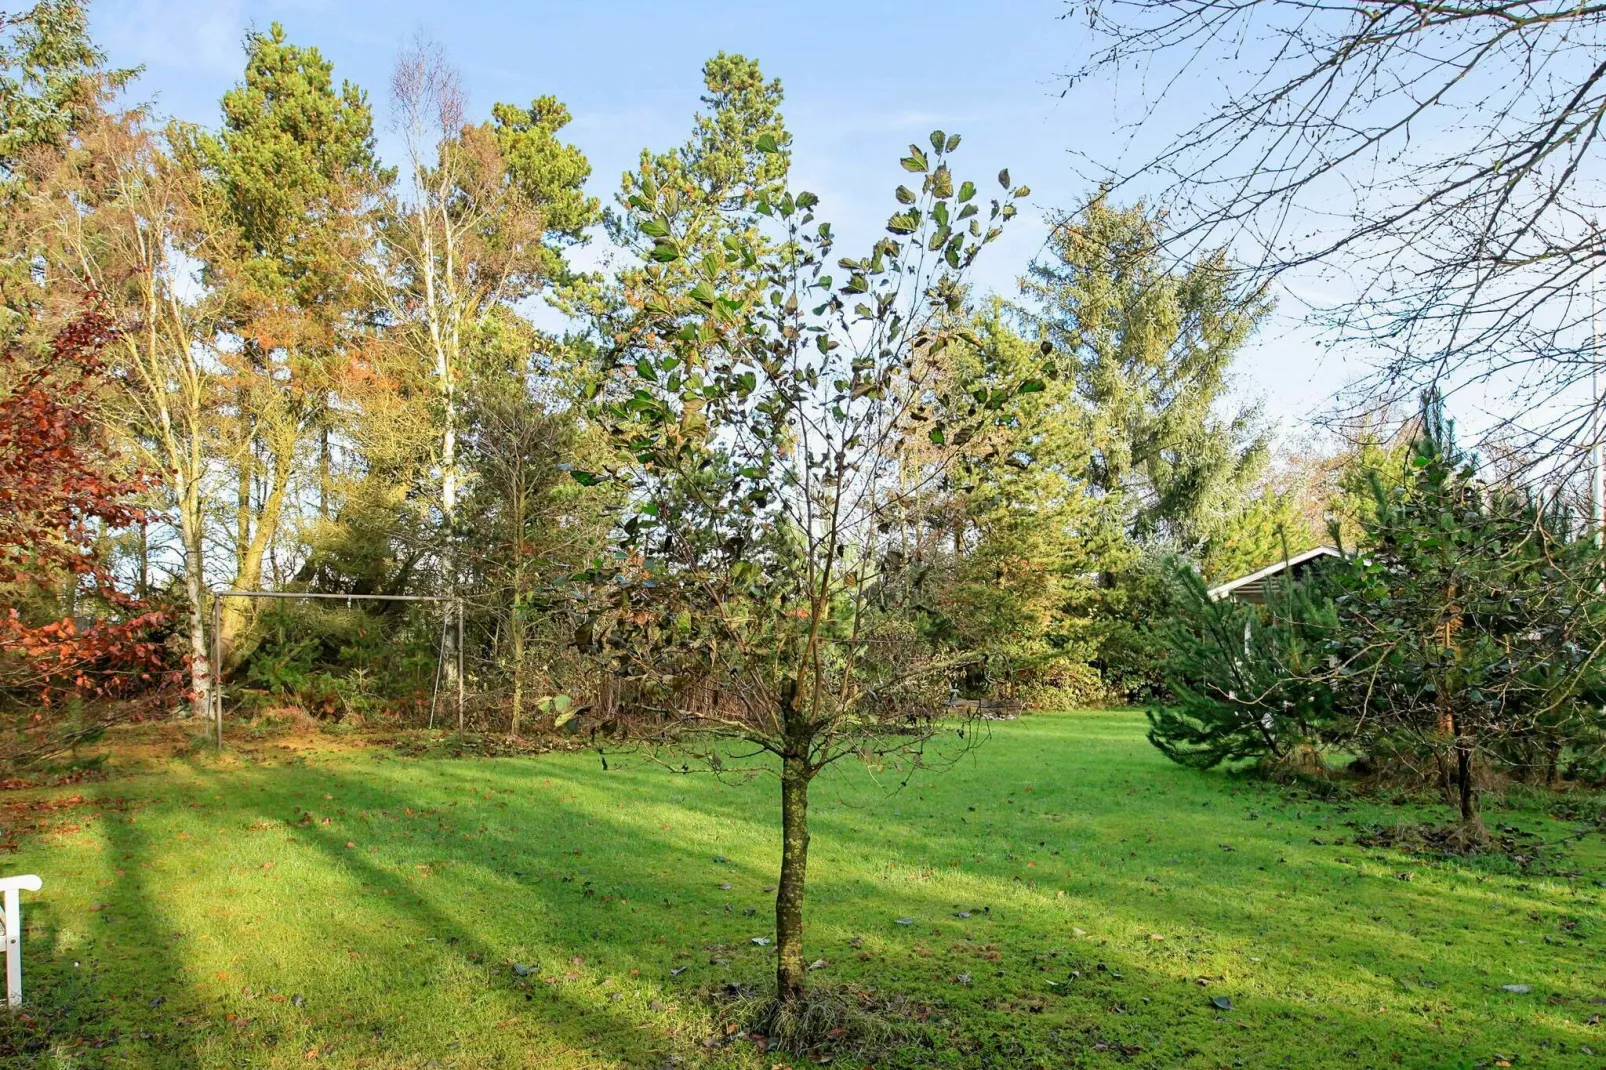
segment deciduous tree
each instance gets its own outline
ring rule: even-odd
[[[16,342],[0,353],[0,603],[0,689],[50,701],[56,695],[107,696],[154,690],[168,684],[173,673],[164,641],[168,614],[117,589],[99,538],[107,528],[127,527],[143,518],[135,503],[144,483],[122,463],[96,410],[106,388],[107,371],[99,355],[114,333],[104,316],[90,311],[67,326],[52,340],[49,361],[40,361]],[[81,609],[91,609],[96,618],[85,621]]]
[[[915,438],[938,448],[922,477],[938,482],[1017,393],[1042,390],[1041,377],[970,392],[951,380],[935,390],[948,348],[969,335],[964,273],[1027,194],[1000,173],[1001,194],[989,202],[948,166],[960,138],[938,132],[902,160],[919,188],[900,187],[886,233],[864,257],[835,259],[833,230],[815,217],[817,196],[774,191],[720,208],[732,216],[754,213],[768,226],[762,240],[749,240],[733,225],[716,245],[696,242],[705,209],[674,185],[643,184],[626,202],[635,230],[655,238],[628,297],[636,315],[608,347],[612,378],[600,387],[592,417],[609,433],[615,450],[604,472],[575,471],[580,483],[617,482],[625,491],[616,556],[599,560],[585,576],[580,640],[630,685],[617,715],[648,735],[703,755],[719,771],[773,772],[782,787],[782,860],[776,898],[777,980],[780,1005],[793,1008],[805,993],[803,918],[810,785],[824,768],[849,756],[894,765],[906,776],[939,732],[938,710],[951,672],[978,657],[975,650],[945,648],[920,634],[905,609],[925,578],[892,553],[893,503],[914,484],[896,472],[897,459]],[[758,153],[779,153],[780,139],[765,131],[752,146]],[[608,726],[612,710],[582,713]]]
[[[458,439],[462,429],[460,386],[471,373],[476,352],[521,317],[518,305],[565,278],[564,250],[580,241],[598,206],[580,191],[591,170],[583,153],[557,137],[570,118],[567,109],[553,97],[539,97],[527,107],[498,104],[489,123],[468,123],[461,81],[438,47],[419,40],[399,58],[391,81],[395,121],[407,150],[404,192],[390,204],[382,231],[384,272],[376,288],[386,310],[387,334],[401,359],[389,369],[403,380],[425,375],[433,386],[430,456],[438,476],[433,493],[442,537],[437,544],[445,589],[455,590],[456,579],[449,548],[457,533],[462,476]]]

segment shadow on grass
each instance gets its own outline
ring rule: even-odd
[[[772,959],[744,941],[771,932],[767,901],[755,893],[771,878],[772,846],[762,807],[698,789],[697,807],[673,807],[670,825],[716,817],[732,857],[713,866],[706,839],[664,832],[612,816],[594,797],[569,807],[557,791],[524,797],[507,811],[474,806],[472,841],[450,823],[413,847],[468,873],[467,883],[490,889],[487,900],[520,903],[523,922],[493,939],[479,938],[474,894],[427,898],[391,870],[344,846],[344,832],[314,830],[310,840],[332,863],[353,866],[372,889],[388,892],[421,930],[454,934],[460,952],[489,965],[498,952],[539,960],[553,998],[525,1010],[570,1044],[585,1040],[627,1063],[640,1056],[641,999],[611,1011],[588,996],[603,971],[617,980],[632,968],[648,979],[636,992],[668,997],[713,981],[766,985]],[[1194,1030],[1235,1037],[1217,1042],[1240,1054],[1256,1049],[1186,976],[1187,963],[1119,947],[1066,942],[1053,923],[1066,912],[1047,891],[1012,886],[1002,874],[949,874],[940,889],[824,869],[813,883],[811,952],[854,961],[847,940],[859,937],[866,960],[834,975],[933,1000],[951,1024],[934,1028],[943,1043],[975,1054],[1022,1059],[1137,1048],[1185,1058],[1188,1047],[1174,1038]],[[1426,1017],[1380,1018],[1308,992],[1289,997],[1239,996],[1240,1011],[1285,1024],[1287,1036],[1373,1058],[1391,1051],[1452,1053],[1457,1044]],[[486,770],[464,765],[441,770],[442,791],[481,803],[484,785],[542,779],[574,795],[599,793],[599,777],[627,785],[627,777],[583,776],[537,764],[498,763]],[[1264,936],[1251,920],[1230,920],[1217,897],[1188,892],[1155,909],[1149,923],[1159,928],[1187,914],[1210,941],[1227,945]],[[1381,925],[1351,933],[1346,947],[1326,950],[1328,969],[1374,971],[1382,961],[1417,969],[1433,960],[1403,962],[1394,929]],[[1002,934],[948,920],[954,900],[990,900],[1015,917],[1041,917],[1042,924]],[[1149,887],[1141,877],[1105,871],[1088,875],[1087,903],[1118,902],[1142,917]],[[417,799],[341,776],[329,784],[337,798],[395,812]],[[1053,965],[1080,966],[1089,979],[1066,996],[1045,987],[1043,947],[1057,944],[1064,954]],[[1134,1001],[1142,992],[1174,1006],[1171,1030],[1138,1020]],[[652,927],[619,914],[632,907],[661,913],[658,936],[671,938],[659,954],[642,942]],[[989,943],[1010,959],[1004,978],[984,974]],[[487,970],[482,983],[494,988],[517,987],[505,963]],[[1540,1027],[1536,1035],[1548,1047],[1565,1047],[1569,1033]],[[909,835],[901,846],[919,853],[934,849],[930,837]],[[820,855],[855,851],[849,836],[828,847],[820,833]],[[690,966],[691,985],[664,977],[676,961]],[[724,911],[721,899],[752,904],[748,920]],[[621,857],[596,859],[597,845],[626,844]],[[894,927],[892,919],[903,914],[924,919],[916,926]],[[859,852],[887,850],[863,835]],[[954,987],[958,973],[975,974],[970,985]],[[584,969],[564,968],[575,955],[587,959]],[[647,865],[651,858],[674,859],[672,868]],[[731,960],[709,969],[708,957]]]
[[[115,873],[105,903],[97,903],[86,917],[68,918],[53,899],[50,876],[42,892],[24,905],[24,1008],[11,1014],[0,1012],[0,1053],[11,1067],[97,1065],[114,1058],[118,1065],[143,1069],[197,1066],[202,1057],[194,1028],[205,1016],[183,985],[182,935],[172,931],[161,905],[165,891],[154,884],[147,869],[151,846],[138,827],[138,814],[111,810],[96,822]]]
[[[107,1012],[125,1034],[149,1021],[151,1037],[114,1048],[126,1066],[290,1065],[315,1047],[325,1062],[390,1067],[456,1060],[458,1066],[660,1066],[672,1055],[690,1064],[773,1065],[748,1047],[704,1049],[715,1022],[698,994],[727,982],[767,985],[774,957],[750,939],[771,936],[775,798],[767,783],[740,790],[638,769],[587,770],[574,758],[451,762],[382,761],[199,772],[195,796],[220,793],[232,832],[204,862],[224,887],[178,879],[170,892],[136,864],[163,848],[134,825],[107,825],[106,844],[121,870],[111,894],[111,934],[126,926],[151,938],[150,958],[135,961],[121,935],[83,976],[65,973],[82,942],[55,942],[40,1003],[84,1022]],[[1438,996],[1390,989],[1388,976],[1430,968],[1438,958],[1405,938],[1411,922],[1322,901],[1347,875],[1326,858],[1307,861],[1300,876],[1257,872],[1287,846],[1263,828],[1233,827],[1235,871],[1200,883],[1226,814],[1222,785],[1188,774],[1131,796],[1136,821],[1153,808],[1158,846],[1178,862],[1151,884],[1086,793],[1127,791],[1155,771],[1137,758],[1061,787],[1051,783],[1051,759],[1033,753],[1002,768],[971,769],[942,796],[906,792],[887,804],[817,806],[809,953],[829,960],[818,976],[898,992],[932,1004],[924,1038],[948,1065],[1333,1065],[1454,1065],[1491,1059],[1433,1023]],[[1285,894],[1313,931],[1340,929],[1343,943],[1306,949],[1315,978],[1278,965],[1257,992],[1233,989],[1235,1011],[1219,1012],[1192,979],[1210,953],[1260,946],[1268,932],[1247,910],[1271,910]],[[1400,909],[1472,919],[1489,893],[1469,886],[1430,889],[1426,883],[1390,889]],[[1547,1019],[1524,1026],[1530,1061],[1561,1066],[1578,1035]],[[1556,995],[1571,1000],[1592,984],[1586,951],[1567,949],[1577,976]],[[217,895],[200,920],[179,922],[175,896]],[[877,1066],[932,1066],[930,1049],[910,1048]],[[1037,842],[1065,875],[1025,868]],[[1069,925],[1092,917],[1113,931],[1077,940]],[[1359,1005],[1371,990],[1388,991],[1391,1011]],[[1328,976],[1355,989],[1341,1000],[1320,991]],[[1166,943],[1141,944],[1143,927],[1168,931]],[[53,934],[67,932],[65,919],[39,914]],[[965,920],[951,915],[982,904],[992,912]],[[1214,803],[1208,812],[1177,809],[1198,798]],[[1195,948],[1175,932],[1182,923],[1199,939]]]
[[[325,825],[318,818],[293,825],[294,842],[320,854],[327,869],[342,874],[348,891],[382,904],[389,921],[384,931],[308,918],[321,953],[353,963],[390,959],[397,976],[374,986],[370,1005],[355,1014],[330,993],[308,1009],[309,1039],[326,1054],[336,1051],[357,1062],[385,1054],[441,1058],[476,1057],[478,1037],[464,1034],[474,1021],[502,1032],[497,1056],[517,1060],[521,1043],[538,1047],[529,1057],[596,1065],[619,1059],[626,1066],[658,1065],[674,1052],[699,1053],[714,1024],[705,1015],[693,1014],[676,1030],[649,1006],[656,995],[671,995],[655,985],[635,985],[645,965],[605,921],[606,910],[589,912],[574,944],[517,919],[545,913],[568,913],[573,923],[572,901],[598,898],[591,882],[554,870],[527,883],[513,874],[533,873],[547,859],[529,843],[463,831],[441,807],[422,805],[415,794],[385,789],[378,780],[324,773],[315,789],[342,804],[331,808],[345,813]],[[386,1003],[408,1011],[434,1000],[449,1000],[457,1011],[472,1005],[471,1020],[420,1030],[390,1021]],[[261,820],[284,820],[307,792],[303,785],[283,792],[253,793],[248,802]],[[370,824],[400,821],[413,830],[370,845],[350,812],[359,808]],[[550,829],[563,814],[555,807],[531,816],[531,827]],[[303,975],[297,981],[311,993],[317,979]],[[572,884],[572,897],[548,889]],[[397,960],[426,942],[434,947]],[[294,977],[298,962],[284,963]],[[404,872],[423,869],[426,878]],[[618,902],[605,892],[599,901]]]

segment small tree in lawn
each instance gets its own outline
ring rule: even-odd
[[[1458,450],[1438,399],[1430,394],[1424,404],[1408,477],[1393,488],[1376,481],[1376,508],[1364,524],[1364,547],[1338,572],[1337,622],[1327,677],[1363,748],[1405,744],[1433,755],[1470,845],[1487,838],[1479,812],[1477,766],[1496,762],[1525,739],[1565,739],[1599,723],[1602,672],[1601,554],[1589,538],[1580,538],[1567,511],[1527,490],[1483,482],[1472,459]]]
[[[621,679],[625,699],[616,712],[579,712],[605,731],[626,727],[700,756],[717,772],[779,773],[782,809],[782,858],[776,898],[778,1002],[792,1006],[806,993],[803,917],[810,784],[824,768],[848,756],[909,770],[927,762],[950,672],[977,656],[922,635],[913,607],[931,579],[928,564],[897,553],[892,520],[923,485],[964,476],[966,445],[1005,416],[1011,395],[1043,389],[1040,379],[971,390],[940,372],[954,340],[984,349],[965,329],[965,275],[982,247],[995,239],[1025,193],[1000,172],[1001,197],[984,204],[973,183],[955,181],[947,161],[960,139],[938,132],[901,161],[919,188],[898,187],[898,208],[866,257],[833,260],[831,226],[815,220],[815,195],[777,191],[722,210],[757,214],[768,234],[733,226],[719,243],[687,242],[685,212],[706,212],[675,183],[646,182],[626,199],[645,263],[625,298],[632,315],[612,338],[610,373],[597,384],[592,412],[617,450],[606,473],[573,472],[582,484],[613,480],[626,488],[614,555],[579,578],[586,609],[578,640]],[[759,152],[780,150],[773,135],[759,134]]]

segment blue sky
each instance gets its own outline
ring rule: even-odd
[[[315,45],[335,64],[336,74],[365,87],[384,125],[388,73],[400,46],[420,31],[441,43],[464,77],[473,116],[485,115],[495,101],[525,102],[549,92],[566,103],[575,117],[569,134],[593,162],[592,192],[608,199],[643,147],[666,148],[684,139],[697,104],[701,62],[720,49],[752,55],[785,85],[787,122],[794,135],[794,183],[821,196],[824,217],[836,222],[845,253],[872,240],[893,205],[889,194],[900,179],[897,156],[935,127],[965,135],[955,170],[981,179],[1004,167],[1033,190],[1032,204],[1012,233],[985,255],[980,281],[1007,294],[1043,241],[1043,213],[1076,204],[1091,187],[1072,150],[1107,161],[1163,132],[1163,113],[1132,136],[1123,131],[1110,85],[1083,85],[1062,98],[1060,75],[1087,49],[1084,33],[1060,0],[1023,0],[774,4],[681,0],[677,3],[555,2],[312,0],[98,0],[91,9],[93,31],[114,64],[146,67],[136,95],[154,100],[161,112],[197,122],[216,122],[219,96],[241,76],[241,39],[248,29],[280,21],[296,44]],[[1263,401],[1287,431],[1321,408],[1353,369],[1313,347],[1289,300],[1245,357],[1239,369],[1239,392]]]

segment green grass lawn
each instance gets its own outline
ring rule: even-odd
[[[40,814],[52,827],[26,836],[0,872],[39,872],[46,888],[25,902],[28,1017],[0,1025],[0,1045],[31,1039],[36,1051],[3,1065],[67,1067],[657,1067],[802,1065],[744,1039],[710,1047],[718,1026],[704,993],[728,982],[765,984],[773,964],[771,896],[778,857],[774,782],[729,786],[615,754],[604,772],[595,753],[492,760],[409,759],[373,749],[270,763],[196,758],[78,788],[0,797],[9,806],[81,793],[89,804]],[[1606,1067],[1606,852],[1594,837],[1549,860],[1550,875],[1518,872],[1504,860],[1454,865],[1351,845],[1348,823],[1419,819],[1410,807],[1326,803],[1221,773],[1200,774],[1171,765],[1144,741],[1139,713],[1034,715],[1006,725],[958,768],[887,797],[862,767],[841,767],[815,787],[808,952],[827,963],[810,976],[906,997],[918,1011],[908,1045],[874,1062],[879,1067]],[[1489,815],[1559,838],[1572,827],[1535,810]]]

